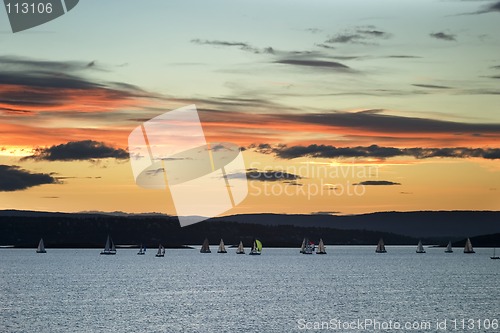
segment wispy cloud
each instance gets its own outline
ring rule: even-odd
[[[444,86],[440,85],[422,84],[411,84],[414,86],[422,88],[437,89],[452,89],[452,87]]]
[[[90,140],[84,140],[86,141],[70,142],[64,144],[56,145],[46,148],[37,148],[32,156],[24,157],[23,160],[32,159],[39,161],[66,161],[89,160],[91,161],[99,159],[112,158],[120,160],[129,159],[129,154],[124,149],[111,147],[102,142],[98,142]]]
[[[440,147],[448,145],[453,147],[470,146],[496,146],[500,136],[500,123],[473,123],[445,120],[423,117],[416,117],[388,114],[383,110],[365,110],[353,112],[338,111],[322,112],[306,112],[302,109],[288,109],[281,105],[266,105],[264,113],[254,113],[249,107],[248,112],[237,112],[233,109],[230,113],[205,109],[200,110],[200,117],[203,121],[206,134],[214,137],[213,141],[226,141],[230,138],[241,145],[248,145],[253,142],[270,142],[274,144],[289,140],[294,142],[313,143],[308,137],[321,135],[323,139],[320,143],[331,143],[341,138],[346,142],[357,145],[378,142],[382,142],[386,145],[406,146],[423,145],[427,147]],[[273,109],[273,113],[268,112]]]
[[[248,43],[244,42],[235,42],[215,40],[196,39],[192,39],[191,42],[192,43],[200,45],[206,45],[224,47],[236,47],[241,50],[257,54],[273,54],[275,50],[271,47],[259,48],[253,46]]]
[[[456,41],[456,36],[453,34],[451,34],[443,32],[437,32],[435,33],[430,33],[429,36],[434,38],[437,39],[447,41]]]
[[[54,111],[92,112],[97,111],[108,112],[114,110],[118,107],[131,106],[139,104],[142,98],[153,98],[154,96],[132,85],[120,82],[97,82],[86,78],[82,75],[75,72],[75,68],[79,68],[79,64],[67,63],[49,62],[23,59],[18,61],[11,56],[8,63],[14,64],[6,70],[0,71],[0,112],[15,113],[32,113]],[[46,63],[49,69],[41,70]]]
[[[414,59],[423,58],[419,56],[407,55],[390,55],[386,57],[389,58],[393,58],[410,59]]]
[[[55,184],[59,183],[57,179],[53,177],[49,174],[41,173],[33,173],[17,166],[0,165],[0,192],[9,192],[16,191],[25,190],[32,187],[47,184]]]
[[[26,69],[44,71],[72,72],[77,71],[81,71],[87,69],[96,69],[105,70],[97,64],[97,61],[93,60],[88,62],[76,61],[52,61],[33,59],[16,56],[0,56],[0,68],[8,68],[10,71],[15,70],[22,70]]]
[[[318,47],[331,50],[334,49],[336,49],[336,47],[322,43],[317,43],[319,44],[314,44]]]
[[[315,34],[322,32],[324,30],[317,28],[308,28],[306,29],[305,30],[305,31]]]
[[[385,114],[382,110],[365,110],[356,112],[344,112],[314,113],[286,115],[286,119],[304,123],[310,123],[335,126],[338,127],[363,128],[367,130],[388,133],[396,133],[400,132],[411,133],[485,133],[499,134],[500,130],[500,124],[465,123],[425,118],[409,117]]]
[[[332,69],[334,70],[346,72],[352,72],[350,67],[341,63],[332,61],[314,60],[289,59],[279,60],[274,62],[276,63],[297,66],[315,67]]]
[[[391,34],[378,29],[372,26],[368,26],[366,27],[360,27],[341,33],[335,35],[326,40],[325,43],[330,44],[344,44],[348,43],[353,44],[375,44],[374,40],[386,39],[390,38]]]
[[[470,15],[485,14],[489,13],[500,12],[500,1],[498,1],[496,2],[481,6],[481,8],[474,12],[459,14],[457,15]]]
[[[124,124],[128,123],[129,114],[157,103],[163,97],[157,94],[148,92],[134,85],[123,82],[107,82],[95,79],[92,73],[97,68],[106,71],[104,67],[100,66],[93,60],[88,62],[74,61],[49,61],[13,56],[0,57],[0,132],[5,134],[2,144],[24,146],[29,142],[33,145],[49,145],[70,140],[78,141],[90,138],[105,138],[109,140],[121,137],[128,131]]]

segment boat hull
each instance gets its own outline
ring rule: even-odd
[[[46,253],[46,251],[44,250],[37,250],[36,253]]]
[[[107,252],[103,251],[99,254],[102,255],[116,255],[116,252]]]
[[[387,253],[387,251],[385,250],[376,250],[376,253]]]
[[[328,254],[325,252],[318,252],[315,254]]]

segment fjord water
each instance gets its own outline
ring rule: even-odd
[[[415,254],[415,247],[387,247],[388,254],[376,254],[373,247],[327,246],[327,255],[300,255],[298,249],[264,249],[262,256],[237,255],[232,247],[227,254],[200,254],[198,250],[167,250],[164,258],[156,258],[151,248],[145,256],[138,256],[136,249],[118,249],[117,256],[99,256],[99,249],[48,249],[47,254],[36,254],[34,249],[0,249],[0,332],[268,332],[305,332],[299,323],[323,322],[338,319],[345,321],[372,319],[383,321],[413,322],[428,321],[432,323],[432,329],[414,331],[441,332],[435,328],[435,320],[500,319],[500,261],[490,260],[492,249],[476,249],[476,254],[467,255],[457,248],[453,254],[445,254],[443,248],[429,248],[426,254]],[[374,329],[366,329],[335,330],[341,332],[370,332]],[[472,332],[494,332],[499,330],[476,329]]]

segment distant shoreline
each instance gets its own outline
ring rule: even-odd
[[[376,213],[352,216],[269,214],[238,215],[215,218],[181,228],[176,217],[132,215],[122,216],[77,213],[73,214],[45,213],[30,211],[0,211],[0,246],[13,246],[17,248],[35,248],[42,237],[47,248],[91,248],[102,249],[108,236],[123,247],[138,247],[141,243],[150,249],[158,248],[160,243],[167,248],[186,248],[186,244],[201,244],[205,238],[216,248],[222,238],[228,248],[242,242],[245,247],[250,247],[254,238],[258,238],[268,248],[299,248],[305,237],[317,244],[321,238],[329,246],[344,245],[362,245],[375,246],[381,237],[387,246],[396,245],[417,246],[418,241],[422,241],[424,245],[436,247],[445,246],[450,240],[454,248],[463,247],[466,239],[470,238],[474,247],[500,247],[500,212],[471,211],[399,212]]]

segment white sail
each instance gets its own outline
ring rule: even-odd
[[[157,252],[156,257],[163,257],[165,253],[165,247],[164,249],[163,245],[160,244]]]
[[[452,244],[450,240],[446,248],[445,253],[451,253],[453,252],[452,248]]]
[[[43,238],[41,238],[38,245],[37,250],[36,252],[39,253],[46,253],[45,247],[44,244]]]
[[[99,254],[108,255],[112,255],[116,254],[116,249],[114,244],[112,240],[108,235],[105,246],[104,250],[100,252],[102,253]]]
[[[252,248],[249,254],[250,255],[260,255],[262,250],[262,244],[258,239],[254,239],[252,246]]]
[[[384,242],[382,238],[381,238],[378,243],[376,250],[377,253],[385,253],[388,251],[386,251]]]
[[[305,238],[305,246],[303,251],[300,252],[303,254],[312,254],[314,250],[314,243],[313,243],[307,238]]]
[[[473,249],[471,242],[469,238],[468,237],[464,248],[464,253],[475,253],[475,251]]]
[[[304,253],[305,252],[306,242],[306,238],[304,238],[302,243],[300,253]]]
[[[242,241],[240,241],[239,245],[236,252],[238,254],[244,254],[245,252],[244,247]]]
[[[322,239],[320,239],[317,252],[315,253],[320,254],[326,254],[326,251],[325,246]]]
[[[419,253],[424,253],[426,252],[423,246],[421,241],[419,241],[416,252]]]
[[[223,240],[224,239],[221,239],[218,250],[218,253],[227,253],[226,248],[225,250],[225,246]]]
[[[200,253],[211,253],[211,252],[208,239],[206,238],[204,241],[204,242],[200,250]]]

